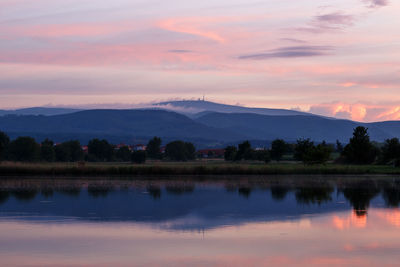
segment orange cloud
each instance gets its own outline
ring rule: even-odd
[[[356,121],[371,122],[375,121],[394,120],[400,120],[400,106],[383,105],[379,105],[359,103],[352,104],[341,102],[335,102],[333,103],[322,104],[312,105],[309,110],[309,111],[316,114],[334,117],[345,119],[350,119]]]

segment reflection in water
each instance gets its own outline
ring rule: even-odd
[[[3,179],[0,183],[0,253],[2,265],[33,266],[53,266],[61,263],[65,266],[320,266],[395,266],[400,259],[398,252],[400,248],[400,179],[395,178],[351,177],[337,178],[333,177],[307,178],[296,177],[244,178],[237,178],[215,181],[196,181],[192,179],[148,181],[142,180],[101,181],[97,180],[55,180]]]
[[[366,216],[367,212],[371,200],[378,195],[380,191],[378,187],[374,181],[366,180],[351,184],[351,186],[345,184],[341,190],[346,198],[351,204],[354,210],[358,216]]]
[[[288,187],[279,185],[272,185],[270,188],[272,198],[275,200],[279,201],[284,200],[286,196],[290,189]]]
[[[38,193],[37,190],[33,189],[16,189],[18,190],[14,190],[12,193],[15,198],[21,201],[25,201],[28,202],[34,199],[35,198],[37,193]]]
[[[297,202],[299,203],[310,204],[320,204],[324,202],[328,202],[333,200],[332,199],[331,195],[335,188],[328,186],[325,187],[300,187],[296,189],[296,194],[295,192]]]

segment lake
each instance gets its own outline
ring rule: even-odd
[[[0,266],[7,266],[397,266],[400,261],[400,178],[379,176],[370,177],[286,176],[270,177],[220,177],[215,179],[208,177],[187,177],[129,180],[75,179],[1,178],[0,185]]]

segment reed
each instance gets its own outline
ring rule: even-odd
[[[183,163],[173,162],[167,162],[149,163],[141,165],[137,165],[124,163],[83,164],[73,163],[39,163],[35,164],[7,162],[0,164],[0,176],[103,176],[118,176],[167,175],[267,175],[296,174],[341,175],[352,174],[400,174],[400,168],[395,168],[390,166],[376,165],[340,165],[336,164],[316,165],[308,165],[288,163],[286,164],[265,164],[241,162],[242,163],[208,162],[187,162]]]

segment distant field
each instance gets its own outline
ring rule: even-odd
[[[374,165],[361,166],[359,165],[339,165],[335,164],[317,165],[305,165],[300,163],[290,162],[265,164],[261,162],[242,162],[236,163],[226,162],[222,160],[210,160],[206,161],[178,162],[148,162],[142,165],[127,163],[41,163],[20,163],[4,162],[0,164],[0,176],[35,176],[39,175],[54,176],[128,176],[151,175],[265,175],[288,174],[400,174],[400,168],[395,168],[390,166]]]

